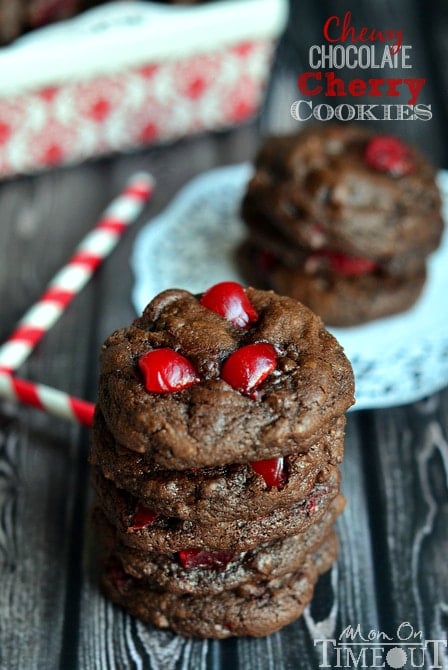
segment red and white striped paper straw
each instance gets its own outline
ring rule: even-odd
[[[30,354],[43,336],[54,324],[74,297],[86,284],[96,269],[115,247],[124,231],[139,215],[153,193],[154,181],[148,173],[139,173],[131,177],[122,193],[108,206],[95,226],[82,240],[67,263],[54,277],[41,297],[25,314],[9,337],[0,347],[0,370],[11,373],[17,370]]]
[[[47,386],[22,379],[8,373],[0,370],[0,397],[12,400],[20,401],[24,404],[33,406],[53,415],[90,427],[92,426],[95,405],[90,402],[71,396],[66,393]]]

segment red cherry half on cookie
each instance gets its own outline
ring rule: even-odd
[[[311,271],[318,269],[322,261],[328,264],[331,270],[336,273],[348,277],[353,276],[357,276],[374,272],[377,268],[376,262],[368,258],[351,256],[340,252],[326,250],[318,252],[309,255],[305,263],[305,269]]]
[[[182,566],[186,569],[201,568],[220,569],[224,569],[230,561],[234,559],[235,555],[233,552],[225,551],[211,552],[200,549],[188,549],[179,551],[179,559]]]
[[[384,135],[376,137],[370,140],[365,149],[365,162],[372,168],[379,171],[388,173],[397,177],[406,175],[412,172],[415,167],[413,156],[409,148],[398,138]]]
[[[242,286],[238,283],[229,281],[216,284],[208,289],[202,296],[200,300],[201,305],[215,312],[229,321],[236,327],[245,328],[257,320],[258,315],[248,298]]]
[[[179,391],[193,385],[199,381],[199,376],[190,361],[180,354],[169,348],[159,348],[151,351],[141,356],[138,362],[139,367],[143,375],[146,389],[151,392],[160,393],[166,393]]]
[[[154,523],[158,519],[158,515],[154,512],[148,508],[140,504],[138,504],[136,509],[132,517],[131,524],[128,528],[128,530],[138,530]]]
[[[284,457],[278,457],[259,461],[251,462],[250,464],[253,470],[258,474],[262,476],[265,482],[268,487],[275,487],[279,489],[283,488],[287,482],[287,473],[284,461]]]
[[[221,378],[234,388],[245,394],[252,392],[255,388],[261,384],[276,367],[277,363],[277,354],[273,345],[261,342],[244,346],[234,352],[228,357],[223,366],[221,372]]]

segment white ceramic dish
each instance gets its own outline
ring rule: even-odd
[[[218,0],[209,3],[186,7],[166,6],[149,2],[116,2],[95,8],[67,21],[36,30],[0,50],[0,177],[33,172],[56,166],[75,163],[101,155],[125,151],[198,133],[233,127],[254,117],[262,103],[277,40],[286,22],[287,0]]]
[[[0,49],[0,96],[21,94],[29,90],[105,74],[132,67],[152,61],[157,62],[184,58],[193,54],[212,52],[223,46],[251,40],[277,37],[285,25],[287,14],[287,0],[224,0],[191,7],[171,6],[127,0],[97,7],[69,20],[36,30]]]

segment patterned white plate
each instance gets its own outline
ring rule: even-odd
[[[216,282],[226,280],[244,281],[235,260],[235,251],[245,234],[238,212],[242,195],[251,172],[249,163],[212,170],[196,178],[181,190],[169,207],[145,226],[137,237],[131,260],[135,276],[133,299],[137,312],[141,312],[150,299],[160,291],[170,287],[185,288],[193,292],[200,292]],[[353,365],[356,381],[356,409],[377,408],[405,404],[422,398],[448,385],[448,234],[445,234],[442,246],[430,259],[428,280],[424,292],[416,305],[404,314],[378,320],[359,327],[344,329],[330,329],[342,344]],[[448,172],[440,172],[439,183],[444,200],[444,216],[448,221]]]

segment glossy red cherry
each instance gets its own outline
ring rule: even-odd
[[[275,487],[279,489],[283,488],[286,484],[288,480],[284,457],[278,457],[259,461],[251,462],[250,464],[253,470],[258,474],[262,476],[265,482],[268,487]]]
[[[221,378],[233,387],[243,393],[248,394],[261,384],[276,367],[277,363],[277,354],[274,346],[268,343],[261,342],[244,346],[234,352],[228,357],[223,366],[221,372]]]
[[[384,135],[376,137],[370,140],[365,149],[365,162],[372,168],[379,171],[388,173],[394,176],[403,176],[412,172],[415,167],[414,158],[409,148],[398,138]]]
[[[128,530],[138,530],[154,523],[158,519],[158,515],[154,512],[148,508],[140,504],[138,504],[131,521],[132,526],[131,524],[128,528]]]
[[[248,298],[244,289],[239,283],[227,281],[219,283],[209,288],[202,296],[200,300],[201,305],[215,312],[229,321],[236,327],[245,328],[258,319],[258,315]]]
[[[169,348],[159,348],[151,351],[141,356],[138,362],[139,367],[143,375],[146,389],[151,392],[160,393],[166,393],[179,391],[193,385],[199,381],[199,376],[191,363],[182,355]]]
[[[307,259],[305,267],[312,271],[314,266],[319,267],[321,261],[327,263],[332,271],[338,274],[348,277],[353,276],[357,276],[374,272],[378,267],[376,262],[370,259],[363,257],[358,257],[352,256],[335,251],[326,250],[311,254]]]
[[[235,555],[233,552],[225,551],[211,552],[200,549],[188,549],[179,551],[179,559],[182,566],[186,569],[201,568],[220,569],[224,569],[230,561],[234,559]]]

